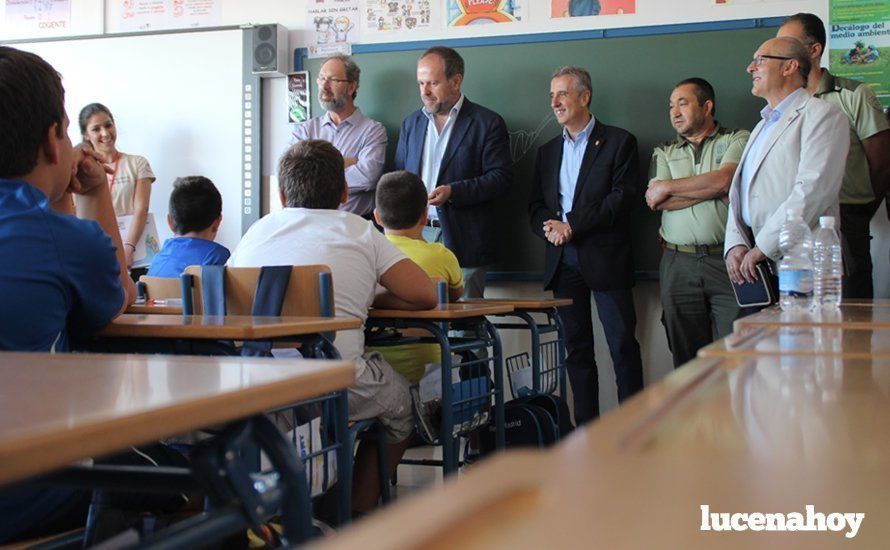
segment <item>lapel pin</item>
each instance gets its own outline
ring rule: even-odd
[[[600,145],[600,140],[596,140],[594,145],[597,147]]]

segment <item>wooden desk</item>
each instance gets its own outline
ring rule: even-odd
[[[496,304],[511,305],[514,309],[533,310],[547,310],[556,307],[564,307],[572,305],[572,299],[528,299],[510,298],[490,299],[486,298],[484,299],[471,299],[462,301],[458,303],[477,304]]]
[[[438,306],[432,309],[424,310],[398,310],[371,308],[367,317],[374,319],[404,319],[438,321],[452,321],[512,312],[514,306],[506,304],[481,304],[458,302]]]
[[[204,339],[250,340],[280,338],[333,331],[361,328],[363,322],[359,318],[343,317],[324,318],[320,317],[221,316],[180,316],[156,314],[122,314],[97,334],[98,337],[131,338]]]
[[[207,357],[71,354],[1,353],[0,358],[0,461],[0,485],[60,468],[78,459],[100,456],[132,446],[239,419],[347,387],[354,382],[355,366],[346,361],[279,361],[266,359]]]
[[[745,326],[836,326],[846,328],[890,328],[890,307],[864,307],[860,305],[842,305],[839,311],[819,310],[804,312],[782,312],[777,305],[752,315],[738,319],[734,324],[734,329],[738,331]]]
[[[863,548],[885,547],[890,531],[890,430],[885,429],[890,413],[890,360],[861,360],[831,357],[761,357],[729,360],[698,360],[687,364],[547,453],[518,455],[509,452],[434,490],[397,502],[391,509],[330,539],[322,548],[408,549],[431,548],[505,549],[526,548],[832,548],[847,544]],[[842,532],[701,532],[701,505],[708,505],[711,512],[805,513],[806,504],[821,513],[862,512],[866,515],[856,538],[848,541]]]
[[[153,314],[176,315],[182,315],[182,306],[170,305],[140,304],[133,304],[126,309],[125,314]]]
[[[872,358],[890,358],[890,329],[841,328],[832,326],[751,326],[740,330],[699,350],[698,357],[722,357],[764,355],[791,355],[800,356],[835,355],[851,358],[867,359]]]

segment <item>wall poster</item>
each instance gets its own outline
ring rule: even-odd
[[[551,0],[551,18],[625,14],[635,14],[635,0]]]
[[[829,47],[830,69],[833,74],[862,81],[870,85],[885,108],[890,104],[890,4],[885,0],[831,0],[830,9],[830,36]]]

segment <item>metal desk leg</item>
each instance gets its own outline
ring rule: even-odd
[[[351,500],[353,476],[353,450],[350,441],[348,423],[348,398],[346,389],[338,392],[335,402],[336,415],[335,434],[339,444],[337,451],[338,473],[338,512],[340,525],[348,524],[351,520],[352,510]]]
[[[537,323],[530,313],[521,310],[514,311],[511,315],[523,320],[527,325],[531,338],[531,347],[533,387],[533,391],[537,393],[541,392],[541,369],[543,360],[540,342],[540,334]]]
[[[483,325],[491,340],[493,349],[492,368],[494,370],[495,396],[495,417],[496,439],[496,448],[501,449],[505,447],[504,399],[503,383],[504,381],[502,347],[498,331],[489,320],[483,318]]]

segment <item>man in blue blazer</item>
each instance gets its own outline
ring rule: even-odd
[[[394,164],[396,170],[406,170],[421,176],[429,194],[428,226],[423,235],[429,241],[444,241],[445,246],[455,253],[464,272],[464,297],[483,297],[486,267],[495,261],[493,202],[508,189],[512,180],[509,140],[505,123],[497,113],[469,101],[461,92],[465,61],[451,48],[437,46],[426,51],[418,61],[417,76],[423,108],[409,115],[402,123]]]
[[[622,129],[606,125],[594,118],[589,111],[592,88],[589,72],[578,67],[563,67],[551,79],[551,106],[563,130],[562,134],[539,148],[529,207],[530,224],[534,233],[546,240],[545,288],[553,290],[555,298],[573,298],[573,305],[560,309],[567,340],[566,364],[574,396],[575,419],[579,425],[596,418],[599,413],[599,391],[590,302],[592,292],[608,344],[615,371],[619,403],[644,387],[639,346],[634,334],[636,321],[632,294],[633,278],[630,213],[640,194],[640,182],[637,145],[634,136]]]

